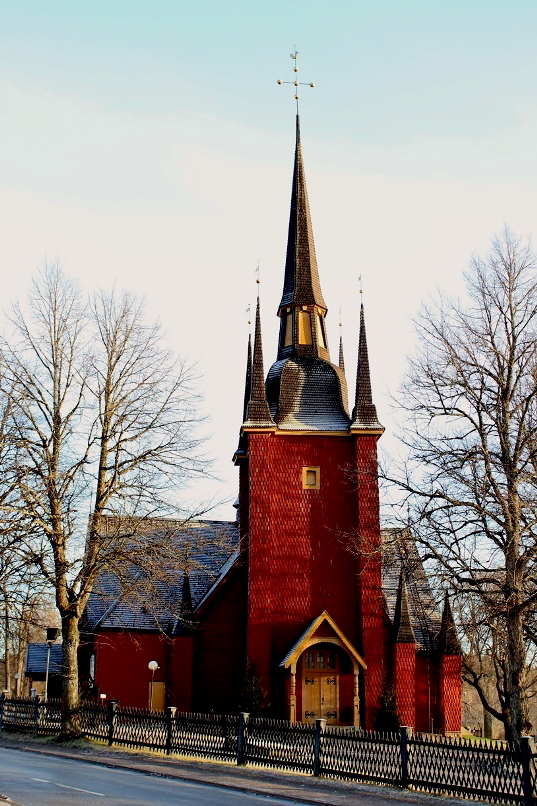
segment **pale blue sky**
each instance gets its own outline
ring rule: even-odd
[[[275,311],[281,290],[292,163],[294,112],[290,87],[277,87],[275,79],[291,80],[291,50],[297,44],[301,80],[317,84],[301,91],[301,116],[306,169],[322,285],[329,307],[328,332],[336,356],[338,309],[342,305],[349,386],[353,387],[357,315],[356,276],[363,275],[375,397],[388,432],[382,441],[389,447],[393,414],[388,406],[413,344],[410,319],[420,302],[438,286],[457,294],[471,251],[485,251],[490,237],[507,223],[520,234],[535,234],[537,193],[537,3],[522,0],[330,2],[143,2],[116,0],[81,2],[0,2],[0,218],[4,305],[21,293],[45,258],[60,260],[87,287],[115,282],[145,296],[151,313],[160,316],[175,348],[199,363],[207,410],[212,417],[212,450],[225,483],[218,495],[235,495],[235,472],[230,464],[240,421],[246,327],[244,309],[254,295],[253,268],[261,260],[266,369],[275,356]]]

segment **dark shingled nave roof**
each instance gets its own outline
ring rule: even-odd
[[[238,539],[237,523],[225,521],[197,521],[182,525],[176,538],[179,549],[183,544],[185,534],[190,541],[188,567],[184,569],[179,566],[167,572],[165,579],[147,580],[133,561],[128,585],[123,584],[114,573],[107,571],[100,574],[88,601],[83,618],[83,629],[90,631],[106,629],[157,631],[179,634],[185,629],[185,610],[195,609],[219,576],[221,569],[226,567],[230,557],[236,550]],[[151,519],[155,527],[173,527],[175,522],[167,519]],[[189,600],[185,602],[185,590]],[[214,546],[210,541],[214,536]]]

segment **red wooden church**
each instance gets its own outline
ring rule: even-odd
[[[380,528],[376,444],[383,432],[372,397],[363,305],[361,311],[355,395],[350,410],[341,348],[338,365],[330,361],[325,320],[327,311],[317,268],[297,117],[295,158],[283,292],[279,308],[280,328],[276,360],[264,376],[260,311],[258,300],[253,348],[248,344],[244,413],[235,462],[239,469],[238,524],[219,525],[237,536],[228,552],[207,552],[195,571],[181,573],[151,607],[141,607],[110,574],[101,576],[86,611],[86,673],[95,691],[120,700],[122,705],[147,706],[149,685],[155,706],[173,705],[184,711],[227,713],[244,710],[248,693],[269,716],[308,722],[322,716],[330,723],[373,727],[379,696],[392,686],[401,722],[421,731],[456,732],[460,730],[460,651],[447,598],[440,620],[419,556],[409,534]],[[210,530],[219,526],[206,521],[186,530]],[[147,664],[152,659],[159,664],[151,685]]]

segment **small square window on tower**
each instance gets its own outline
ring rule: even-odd
[[[320,489],[320,467],[302,467],[302,489]]]

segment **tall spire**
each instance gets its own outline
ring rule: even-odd
[[[346,371],[345,370],[344,360],[343,343],[342,334],[340,331],[339,353],[339,367],[342,372]]]
[[[250,331],[248,339],[247,356],[247,361],[245,379],[245,384],[242,422],[244,423],[247,418],[247,408],[251,397],[252,387],[252,340]],[[235,463],[246,457],[247,447],[247,441],[246,434],[241,430],[237,449],[233,457]]]
[[[256,316],[254,345],[252,367],[250,399],[246,408],[246,415],[244,427],[274,427],[275,424],[271,417],[266,397],[264,376],[260,312],[260,301],[258,295],[256,310]]]
[[[280,307],[294,304],[307,305],[316,305],[326,309],[320,286],[313,236],[303,161],[300,134],[300,119],[296,115],[296,142],[289,226],[284,285]]]
[[[317,265],[300,138],[300,122],[297,114],[296,121],[296,142],[284,281],[283,291],[278,313],[281,318],[278,359],[293,356],[301,356],[329,360],[324,320],[327,310],[321,290]]]
[[[251,397],[252,387],[252,344],[251,331],[248,338],[247,357],[247,362],[245,380],[245,386],[243,408],[243,422],[247,419],[247,408]]]
[[[447,591],[445,595],[441,626],[438,636],[438,648],[441,653],[445,655],[462,655],[461,646],[458,637],[457,632]]]
[[[352,415],[351,429],[385,430],[378,420],[375,404],[373,405],[367,344],[364,309],[361,303],[360,318],[360,326],[357,370],[355,404]]]
[[[397,643],[415,643],[416,641],[410,615],[406,585],[403,576],[403,572],[401,572],[400,577],[394,617],[393,632],[393,640]]]

